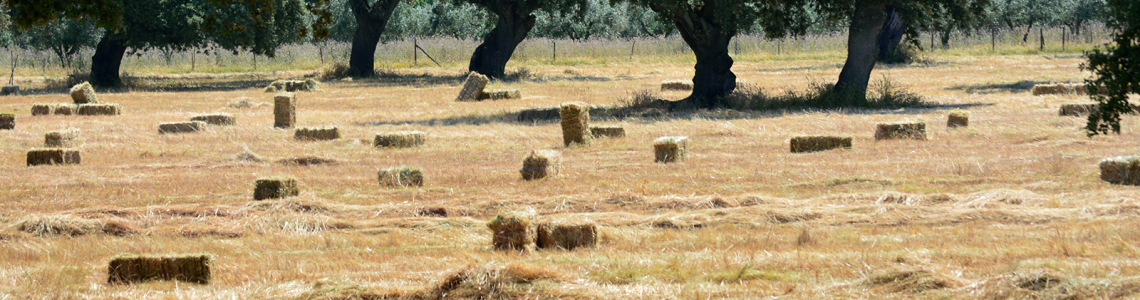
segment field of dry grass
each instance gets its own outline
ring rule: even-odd
[[[17,128],[0,132],[0,299],[117,298],[333,299],[415,297],[446,291],[449,297],[550,299],[865,298],[1111,299],[1140,297],[1140,188],[1100,182],[1097,163],[1105,157],[1140,154],[1140,120],[1126,117],[1121,135],[1085,137],[1082,118],[1057,116],[1060,104],[1090,101],[1079,96],[1030,96],[1033,83],[1076,82],[1088,75],[1079,71],[1080,56],[932,56],[926,64],[878,67],[874,77],[886,77],[927,98],[930,107],[892,110],[774,111],[701,110],[631,118],[594,118],[593,124],[624,125],[627,137],[565,148],[556,122],[518,123],[517,111],[577,101],[613,106],[636,91],[656,89],[661,80],[690,78],[692,65],[639,63],[578,66],[526,65],[532,76],[519,82],[493,82],[489,87],[522,89],[523,100],[454,102],[463,75],[459,68],[406,68],[373,80],[324,82],[323,92],[299,92],[297,120],[300,126],[338,126],[344,139],[324,142],[295,142],[292,130],[273,129],[272,96],[257,86],[208,88],[183,92],[140,91],[100,94],[100,101],[122,104],[124,114],[112,117],[30,116],[32,103],[71,101],[60,93],[3,97],[0,111],[17,113]],[[492,251],[486,221],[502,210],[536,210],[539,220],[588,220],[601,225],[599,246],[590,249],[513,253]],[[214,257],[212,282],[206,285],[171,282],[107,285],[107,261],[123,254],[211,253]],[[733,66],[737,76],[773,94],[836,78],[842,60],[744,60]],[[42,146],[44,133],[69,127],[81,129],[82,165],[25,167],[25,151]],[[521,160],[533,149],[561,149],[564,163],[560,176],[536,181],[520,181]],[[215,126],[194,134],[157,134],[159,122],[187,121],[193,114],[231,112],[238,126]],[[789,154],[788,139],[805,134],[853,135],[851,150]],[[254,179],[287,175],[299,179],[301,196],[280,200],[252,201]],[[929,141],[874,141],[876,122],[926,121]],[[654,164],[651,142],[660,136],[689,136],[689,154],[682,164]],[[424,187],[391,189],[378,185],[377,170],[402,165],[423,168]],[[370,146],[375,132],[425,130],[428,143],[414,149],[380,149]],[[951,108],[970,111],[970,127],[949,130],[944,123]],[[300,166],[276,161],[313,156],[333,160],[331,164]],[[449,217],[424,216],[423,209],[444,206]],[[685,92],[662,92],[662,98],[680,99]],[[203,86],[225,78],[202,78]]]

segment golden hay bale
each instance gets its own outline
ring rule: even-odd
[[[274,128],[292,128],[296,122],[295,102],[296,98],[294,93],[285,92],[275,95],[274,100],[274,121],[275,119]]]
[[[534,150],[523,160],[523,167],[520,171],[521,175],[524,180],[534,180],[557,175],[561,167],[561,156],[560,152],[553,150]]]
[[[815,135],[809,136],[799,136],[791,138],[789,142],[791,153],[799,153],[823,151],[840,148],[850,149],[852,146],[852,142],[853,138],[849,136],[837,136]]]
[[[45,135],[44,147],[67,148],[75,147],[81,145],[80,137],[80,133],[79,129],[73,128],[69,128],[63,130],[50,132]]]
[[[893,123],[878,123],[875,135],[875,140],[892,139],[903,139],[926,140],[925,126],[925,122],[897,122]]]
[[[592,247],[596,246],[598,233],[597,225],[590,223],[547,223],[539,223],[536,228],[536,248],[543,249],[558,249],[571,250],[581,247]]]
[[[44,115],[48,115],[52,113],[53,108],[54,104],[40,103],[34,103],[31,108],[31,115],[33,116]]]
[[[686,156],[688,138],[685,136],[668,136],[656,139],[653,144],[655,152],[655,158],[654,162],[659,162],[666,163],[683,161]]]
[[[337,127],[329,126],[327,127],[300,127],[295,130],[294,139],[301,141],[321,141],[339,139],[341,136]]]
[[[1100,178],[1104,181],[1115,184],[1130,185],[1140,185],[1140,156],[1120,156],[1107,158],[1101,161],[1099,165],[1101,171]]]
[[[211,256],[206,254],[195,254],[191,255],[165,256],[149,256],[121,255],[116,257],[109,262],[108,271],[109,277],[108,284],[125,284],[157,280],[175,280],[200,284],[208,284],[211,279]]]
[[[314,79],[298,80],[276,80],[270,83],[264,90],[266,92],[285,92],[308,91],[320,91],[319,82]]]
[[[111,103],[106,104],[83,104],[79,105],[76,114],[79,115],[91,116],[106,115],[108,116],[119,115],[121,114],[121,107],[117,104]]]
[[[948,128],[968,127],[969,121],[969,112],[962,110],[953,110],[948,114],[947,125]]]
[[[198,115],[191,117],[190,121],[200,121],[210,125],[231,126],[236,124],[234,116],[232,114],[224,113],[217,113],[213,114],[208,114]]]
[[[518,113],[518,122],[523,123],[533,123],[541,121],[554,121],[560,119],[560,108],[537,108],[535,109],[529,109],[523,110]]]
[[[517,89],[506,89],[502,90],[487,90],[478,94],[477,100],[489,100],[512,99],[521,99],[521,92]]]
[[[418,131],[395,131],[397,132],[377,133],[372,143],[374,147],[384,147],[403,148],[419,146],[424,144],[426,140],[426,132]]]
[[[15,122],[16,118],[14,114],[8,113],[2,113],[0,116],[0,129],[8,129],[10,130],[15,128]]]
[[[1087,94],[1087,87],[1083,84],[1053,84],[1051,85],[1036,85],[1032,88],[1031,92],[1034,96],[1054,94],[1073,94],[1082,95]]]
[[[19,94],[20,90],[20,87],[15,85],[11,85],[13,86],[5,86],[1,88],[0,89],[0,96],[4,96],[8,95]]]
[[[284,198],[299,195],[299,189],[296,179],[287,177],[273,177],[269,178],[261,178],[256,180],[255,183],[254,200],[260,200],[272,198]]]
[[[53,114],[56,115],[72,115],[78,113],[78,106],[74,104],[61,103],[54,107]]]
[[[83,82],[72,87],[69,92],[71,97],[75,104],[94,104],[99,103],[94,88],[87,82]]]
[[[612,138],[619,138],[625,136],[625,131],[623,127],[619,126],[591,126],[589,127],[592,137],[597,138],[605,137]]]
[[[407,166],[401,166],[390,168],[382,169],[378,171],[378,181],[381,186],[390,187],[419,187],[423,186],[424,177],[421,169]]]
[[[582,102],[572,102],[568,103],[562,103],[560,107],[561,125],[563,135],[564,145],[569,147],[572,143],[589,144],[591,138],[589,130],[589,105]]]
[[[693,86],[693,82],[690,80],[666,80],[661,82],[661,90],[680,90],[685,91],[692,90]]]
[[[158,130],[159,134],[185,133],[189,133],[196,132],[203,130],[206,126],[204,122],[198,121],[190,121],[186,122],[176,122],[160,123]]]
[[[80,164],[81,162],[80,152],[78,150],[67,148],[45,148],[41,149],[34,149],[27,152],[27,166],[46,165],[61,164],[65,165],[70,164]]]
[[[486,224],[492,230],[493,234],[492,242],[494,250],[510,250],[525,251],[532,241],[533,231],[530,226],[534,213],[530,212],[501,212]]]
[[[1087,115],[1093,111],[1098,110],[1098,104],[1062,104],[1059,110],[1059,116],[1071,116],[1078,117]]]
[[[456,100],[457,101],[477,101],[489,81],[487,77],[481,74],[472,71],[468,76]]]

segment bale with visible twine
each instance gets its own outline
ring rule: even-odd
[[[926,140],[925,126],[925,122],[897,122],[893,123],[878,123],[875,135],[875,140],[894,139],[903,139]]]
[[[799,136],[791,138],[789,142],[791,153],[800,153],[824,151],[840,148],[850,149],[852,146],[852,142],[853,138],[849,136],[838,136],[816,135],[812,135],[810,136]]]
[[[582,247],[592,247],[596,246],[598,232],[596,224],[588,223],[541,223],[536,226],[536,248],[543,249],[556,249],[571,250]]]
[[[227,126],[231,126],[236,124],[234,116],[232,114],[224,113],[216,113],[214,114],[206,114],[193,116],[190,120],[193,121],[200,121],[210,125]]]
[[[480,94],[482,94],[484,89],[489,81],[488,77],[485,76],[476,72],[471,72],[468,76],[456,100],[457,101],[478,101]]]
[[[591,138],[589,130],[589,105],[581,102],[562,103],[560,107],[561,125],[563,134],[564,146],[569,146],[573,143],[584,144],[589,144]]]
[[[533,213],[527,212],[501,212],[486,224],[492,230],[493,234],[492,241],[493,249],[498,250],[505,250],[526,251],[529,245],[533,240],[533,231],[530,226]]]
[[[523,123],[532,123],[540,121],[554,121],[560,119],[560,108],[537,108],[535,109],[529,109],[523,110],[518,113],[518,122]]]
[[[1,88],[0,89],[0,96],[19,94],[20,90],[20,87],[15,85],[11,85],[13,86],[5,86]]]
[[[74,104],[61,103],[54,107],[53,114],[56,115],[72,115],[78,113],[78,106]]]
[[[53,108],[53,104],[41,103],[34,103],[31,108],[31,115],[35,116],[42,115],[48,115],[52,113]]]
[[[1056,94],[1072,94],[1083,95],[1087,94],[1087,87],[1083,84],[1054,84],[1052,85],[1036,85],[1032,88],[1031,92],[1033,96]]]
[[[1098,104],[1093,103],[1091,104],[1062,104],[1059,110],[1059,116],[1069,116],[1078,117],[1085,116],[1094,111],[1098,109]]]
[[[381,186],[390,187],[422,187],[424,178],[423,173],[421,169],[407,166],[401,166],[390,168],[382,169],[378,171],[378,181]]]
[[[1101,161],[1099,165],[1101,172],[1100,178],[1104,181],[1115,184],[1128,185],[1140,185],[1140,156],[1120,156],[1107,158]]]
[[[57,148],[67,148],[76,147],[81,144],[80,137],[80,133],[79,129],[73,128],[69,128],[63,130],[50,132],[45,135],[44,147]]]
[[[678,90],[685,91],[692,90],[693,86],[693,82],[689,80],[666,80],[661,82],[661,90]]]
[[[75,104],[95,104],[99,103],[94,88],[87,82],[83,82],[72,87],[69,92]]]
[[[679,162],[684,160],[686,156],[688,138],[685,136],[669,136],[656,139],[653,144],[655,152],[655,158],[654,162],[668,163],[673,162]]]
[[[14,114],[10,113],[2,113],[0,116],[0,129],[5,129],[10,130],[15,128],[15,122],[16,118]]]
[[[295,102],[296,98],[294,93],[290,93],[286,92],[275,95],[274,100],[274,121],[275,119],[274,128],[292,128],[296,122],[295,107],[296,103]]]
[[[521,99],[521,92],[517,89],[506,89],[502,90],[487,90],[482,92],[478,95],[477,100],[490,100],[513,99]]]
[[[157,280],[174,280],[200,284],[208,284],[211,279],[210,260],[210,255],[197,254],[193,255],[169,256],[118,256],[110,261],[108,269],[109,279],[108,284],[126,284]]]
[[[326,127],[301,127],[296,129],[294,137],[296,140],[303,141],[322,141],[339,139],[341,136],[337,127],[330,126]]]
[[[118,104],[110,103],[107,104],[82,104],[78,106],[77,113],[78,115],[93,116],[105,115],[108,116],[121,115],[121,108]]]
[[[190,133],[201,131],[206,127],[206,123],[199,121],[190,121],[186,122],[174,122],[160,123],[158,130],[159,134]]]
[[[955,110],[948,113],[947,126],[949,128],[968,127],[969,121],[969,112],[962,110]]]
[[[557,175],[561,167],[561,155],[558,151],[552,150],[534,150],[523,160],[523,167],[520,171],[521,175],[524,180],[535,180]]]
[[[424,144],[426,140],[426,132],[418,131],[396,131],[398,132],[377,133],[373,141],[373,147],[405,148],[419,146]]]
[[[64,148],[45,148],[41,149],[34,149],[27,152],[27,166],[46,165],[61,165],[80,164],[81,162],[80,152],[76,149]]]
[[[595,138],[607,137],[608,138],[619,138],[625,136],[625,131],[623,127],[619,126],[589,126],[591,135]]]
[[[287,177],[274,177],[270,178],[261,178],[256,180],[255,183],[254,200],[260,200],[274,198],[284,198],[299,195],[299,189],[296,179]]]

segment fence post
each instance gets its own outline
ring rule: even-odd
[[[418,55],[417,48],[419,47],[418,44],[418,39],[415,37],[413,37],[413,51],[414,65],[418,65]]]
[[[632,60],[632,56],[633,56],[636,44],[636,40],[632,39],[631,38],[632,43],[631,44],[631,48],[629,56],[629,59]]]
[[[552,39],[551,41],[553,46],[552,55],[552,62],[556,61],[557,48],[556,41]]]

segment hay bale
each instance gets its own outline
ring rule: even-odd
[[[573,250],[580,247],[596,247],[598,232],[596,224],[588,223],[541,223],[536,226],[536,238],[535,243],[537,248],[542,249],[554,249]]]
[[[193,255],[167,256],[118,256],[110,261],[108,271],[108,284],[125,284],[157,280],[175,280],[200,284],[208,284],[211,279],[210,263],[211,259],[210,255],[200,254]]]
[[[605,137],[612,138],[619,138],[625,136],[625,131],[623,127],[619,126],[590,126],[589,128],[592,137],[597,138]]]
[[[15,122],[16,118],[14,114],[10,113],[0,113],[0,129],[6,129],[10,130],[15,128]]]
[[[75,104],[95,104],[99,103],[94,88],[87,82],[83,82],[72,87],[69,92],[71,97]]]
[[[552,150],[534,150],[523,160],[523,167],[520,171],[521,175],[524,180],[535,180],[557,175],[561,167],[561,155],[558,151]]]
[[[276,93],[280,91],[274,86],[272,85],[268,85],[270,86],[266,86],[263,90],[263,92],[270,93]]]
[[[255,183],[254,200],[260,200],[274,198],[284,198],[299,195],[299,190],[297,182],[294,178],[282,177],[273,177],[271,178],[261,178],[256,180]]]
[[[686,156],[688,138],[685,136],[669,136],[656,139],[653,144],[655,152],[655,162],[659,162],[666,163],[683,161]]]
[[[925,122],[897,122],[893,123],[878,123],[875,135],[875,140],[892,139],[903,139],[926,140],[925,126]]]
[[[20,87],[15,85],[11,85],[13,86],[5,86],[1,88],[0,89],[0,96],[12,95],[19,94],[20,90]]]
[[[1130,185],[1140,185],[1140,156],[1120,156],[1107,158],[1101,161],[1099,165],[1101,172],[1100,178],[1104,181],[1115,184]]]
[[[236,124],[234,116],[232,114],[224,113],[217,113],[213,114],[208,114],[198,115],[191,117],[190,121],[200,121],[210,125],[231,126]]]
[[[74,104],[61,103],[54,107],[53,114],[56,115],[72,115],[78,113],[78,106]]]
[[[968,127],[969,121],[969,112],[962,110],[955,110],[948,113],[947,126],[949,128]]]
[[[300,127],[295,130],[294,139],[301,141],[321,141],[339,139],[341,136],[337,127],[329,126],[327,127]]]
[[[551,121],[560,120],[560,108],[537,108],[535,109],[528,109],[520,111],[518,115],[518,122],[523,123],[532,123],[540,121]]]
[[[121,107],[117,104],[111,103],[106,104],[82,104],[78,106],[77,113],[78,115],[93,116],[103,115],[112,116],[121,114]]]
[[[391,187],[422,187],[424,178],[423,173],[421,169],[407,166],[401,166],[390,168],[382,169],[378,171],[378,178],[380,186]]]
[[[589,130],[589,105],[582,102],[562,103],[560,107],[561,126],[563,135],[564,145],[569,147],[572,143],[585,144],[589,144],[591,137]]]
[[[799,136],[791,138],[789,143],[791,153],[801,153],[823,151],[841,148],[850,149],[852,146],[852,142],[853,138],[849,136],[837,136],[814,135],[810,136]]]
[[[687,91],[692,90],[693,86],[693,82],[690,80],[666,80],[661,83],[661,91],[668,90],[674,90]]]
[[[313,79],[301,80],[276,80],[272,82],[265,88],[264,92],[286,92],[309,91],[319,91],[319,82]]]
[[[79,129],[73,128],[69,128],[63,130],[50,132],[45,135],[44,147],[65,148],[77,147],[81,144],[80,137],[80,133]]]
[[[501,90],[487,90],[478,94],[477,100],[490,100],[513,99],[521,99],[521,92],[517,89],[505,89]]]
[[[426,140],[426,132],[418,131],[395,131],[397,132],[377,133],[372,143],[374,147],[381,147],[404,148],[420,146],[424,144]]]
[[[77,149],[64,148],[45,148],[41,149],[34,149],[27,152],[27,165],[29,166],[62,164],[60,165],[81,164],[81,159],[80,153]]]
[[[456,100],[457,101],[477,101],[489,81],[488,77],[472,71],[468,76]]]
[[[296,122],[295,107],[296,98],[294,93],[282,93],[276,94],[274,98],[274,121],[275,119],[274,128],[292,128]]]
[[[533,240],[533,231],[530,226],[533,213],[529,212],[501,212],[486,224],[492,230],[493,234],[492,241],[493,249],[498,250],[507,250],[526,251],[529,245]]]
[[[31,115],[33,116],[44,115],[48,115],[52,113],[53,108],[53,104],[41,103],[34,103],[31,108]]]
[[[186,133],[191,133],[200,131],[204,129],[206,125],[206,122],[196,121],[190,121],[186,122],[176,122],[160,123],[158,130],[159,134]]]
[[[1072,116],[1077,117],[1086,116],[1093,111],[1098,110],[1098,104],[1092,103],[1088,104],[1062,104],[1059,110],[1059,116]]]
[[[1033,96],[1056,94],[1070,94],[1083,95],[1087,94],[1087,87],[1083,84],[1053,84],[1051,85],[1036,85],[1032,88],[1031,92]]]
[[[308,78],[303,81],[304,90],[309,91],[321,91],[320,86],[320,82],[315,79],[311,78]]]

